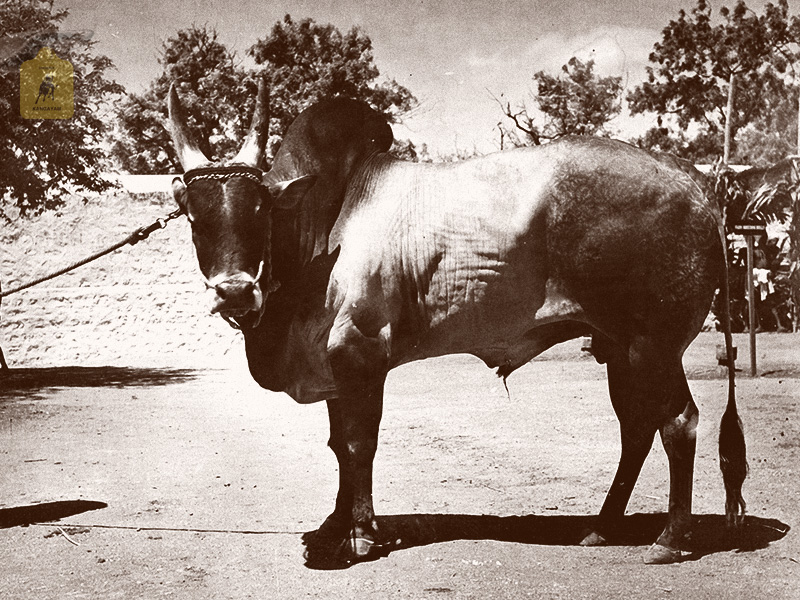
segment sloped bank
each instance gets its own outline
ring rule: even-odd
[[[11,367],[80,366],[118,365],[202,368],[225,367],[233,360],[243,360],[239,335],[220,319],[208,314],[187,220],[179,218],[134,246],[128,246],[74,271],[3,299],[0,309],[0,343]],[[118,192],[85,199],[71,198],[62,210],[4,224],[0,233],[0,281],[6,290],[69,264],[124,238],[128,234],[175,209],[171,197],[165,193],[137,194]]]

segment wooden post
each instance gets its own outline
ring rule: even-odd
[[[800,286],[797,281],[799,274],[795,273],[795,277],[794,281],[790,277],[790,290],[792,301],[792,331],[796,333],[800,328]],[[798,94],[798,118],[797,141],[797,152],[800,156],[800,94]],[[792,193],[793,197],[793,211],[800,211],[800,199],[797,197],[800,193],[796,190]],[[789,241],[790,247],[790,256],[794,255],[800,257],[800,248],[793,248],[792,245],[798,242],[791,236]],[[793,161],[792,175],[796,174],[797,161]],[[792,218],[794,223],[800,223],[799,217],[795,214]],[[798,182],[791,182],[795,184]]]
[[[747,251],[747,291],[749,315],[750,369],[750,375],[754,378],[757,374],[756,335],[757,322],[756,305],[754,280],[753,276],[755,236],[751,235],[746,235]]]
[[[729,80],[729,88],[728,93],[726,115],[724,137],[723,163],[727,166],[730,160],[731,140],[734,103],[735,89],[735,74],[731,72]]]
[[[798,96],[798,119],[797,140],[797,150],[799,156],[800,154],[800,93]]]
[[[10,370],[3,354],[2,348],[0,348],[0,371],[4,376]],[[0,283],[0,293],[2,293],[2,287]],[[0,305],[2,302],[2,298],[0,298]]]

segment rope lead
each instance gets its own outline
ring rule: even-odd
[[[158,219],[153,223],[147,226],[139,228],[122,240],[87,257],[58,270],[0,293],[0,299],[4,298],[18,292],[29,288],[69,272],[113,252],[126,245],[134,245],[146,239],[155,231],[165,228],[168,222],[182,215],[184,211],[179,208],[166,216]]]

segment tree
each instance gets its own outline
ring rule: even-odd
[[[178,32],[163,43],[159,62],[164,70],[142,95],[131,94],[121,102],[117,112],[117,121],[112,153],[123,170],[133,173],[178,172],[181,168],[165,125],[167,113],[166,100],[171,82],[176,83],[188,116],[188,121],[202,150],[208,157],[229,158],[235,155],[247,129],[257,87],[251,75],[237,64],[236,55],[219,42],[215,29],[193,26]]]
[[[681,9],[678,19],[670,21],[648,59],[657,66],[647,66],[648,80],[633,90],[627,97],[632,114],[654,112],[659,115],[659,127],[638,140],[642,146],[671,151],[694,160],[712,160],[721,154],[725,139],[730,139],[734,153],[737,132],[749,124],[772,119],[775,104],[789,93],[784,80],[792,61],[786,53],[791,42],[792,32],[786,0],[780,0],[779,5],[767,4],[763,16],[757,15],[748,8],[743,0],[739,0],[731,11],[726,7],[719,9],[723,21],[713,25],[711,8],[705,0],[699,0],[689,16]],[[700,129],[694,140],[687,139],[686,135],[692,123]],[[665,120],[677,127],[677,135],[665,125]]]
[[[216,31],[206,27],[193,27],[180,31],[164,43],[159,61],[164,70],[143,95],[132,94],[122,103],[118,112],[118,133],[113,145],[113,153],[122,168],[132,173],[175,172],[181,169],[165,127],[167,94],[171,83],[176,82],[189,117],[189,126],[207,157],[225,161],[236,154],[249,126],[257,87],[255,71],[249,71],[240,66],[234,52],[230,51],[218,40]],[[339,94],[364,100],[391,118],[396,118],[412,106],[415,100],[409,91],[395,82],[375,84],[379,73],[373,62],[370,38],[356,27],[344,35],[331,25],[319,25],[309,18],[296,23],[288,15],[272,28],[271,34],[248,50],[267,78],[270,88],[272,147],[301,110],[317,100]]]
[[[784,86],[780,93],[765,93],[764,100],[768,107],[764,114],[738,130],[736,140],[736,162],[764,168],[798,152],[797,137],[798,95],[796,89]]]
[[[363,100],[394,122],[416,104],[416,100],[409,90],[393,80],[377,84],[380,73],[374,62],[371,39],[359,28],[354,27],[344,34],[334,26],[317,24],[311,19],[295,21],[287,14],[283,20],[275,24],[268,36],[258,41],[247,51],[263,69],[270,83],[272,116],[277,120],[273,133],[282,136],[288,126],[305,107],[326,97],[340,95]]]
[[[94,44],[85,33],[60,33],[59,27],[68,14],[68,10],[54,10],[52,3],[33,0],[6,0],[0,6],[0,38],[4,42],[0,56],[0,186],[4,218],[9,218],[10,211],[25,215],[59,207],[65,194],[77,190],[103,191],[112,184],[102,178],[105,154],[100,145],[107,126],[103,110],[105,100],[123,91],[122,87],[106,78],[105,72],[113,66],[110,59],[93,51]],[[34,58],[42,47],[49,47],[61,59],[69,60],[74,70],[74,114],[70,119],[23,119],[20,110],[20,68],[23,62]]]
[[[510,102],[501,105],[504,113],[514,124],[516,131],[509,131],[501,124],[501,136],[508,137],[513,145],[538,145],[544,140],[551,140],[567,135],[606,135],[605,126],[621,110],[620,99],[622,88],[621,77],[598,77],[594,72],[594,60],[583,62],[574,56],[562,69],[562,73],[556,77],[539,70],[534,76],[537,86],[537,92],[533,99],[543,116],[544,125],[536,125],[537,118],[531,115],[523,103],[516,111],[512,110]]]

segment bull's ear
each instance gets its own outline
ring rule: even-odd
[[[284,209],[291,208],[297,204],[306,194],[316,181],[316,176],[310,175],[306,175],[291,180],[268,184],[268,188],[273,200],[273,206]]]
[[[180,177],[177,177],[172,180],[172,189],[174,198],[176,202],[179,206],[185,213],[186,209],[186,187],[184,183]]]

